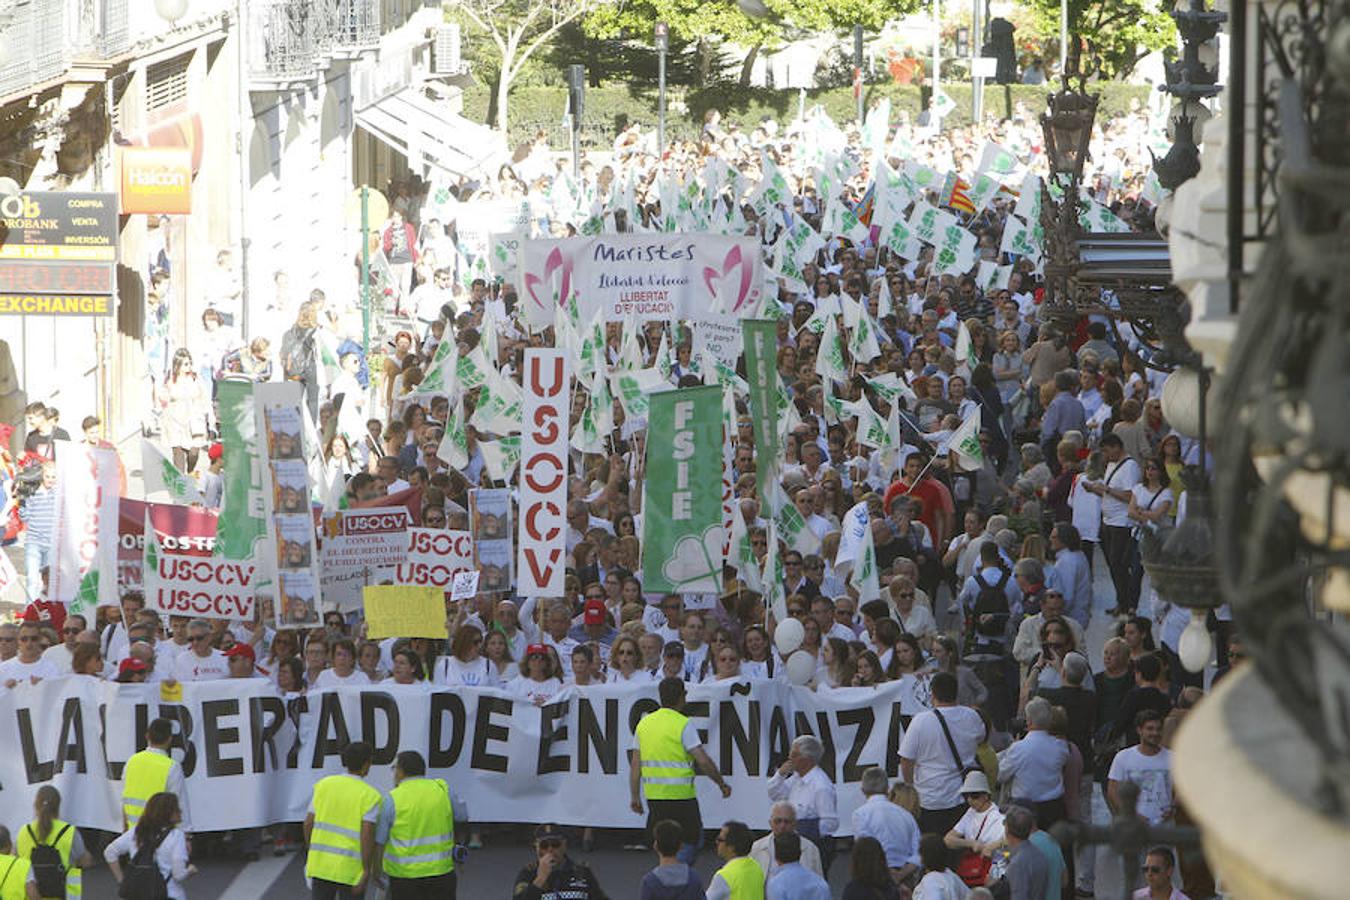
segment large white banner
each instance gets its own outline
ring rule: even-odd
[[[527,322],[534,331],[553,325],[556,306],[576,297],[583,323],[589,323],[599,309],[606,321],[624,321],[631,313],[641,320],[721,320],[747,317],[757,313],[763,288],[760,250],[756,239],[697,233],[611,235],[523,241],[520,253],[520,296]]]
[[[403,561],[380,571],[375,579],[377,583],[385,581],[400,585],[435,586],[449,593],[456,573],[475,570],[473,538],[471,532],[423,528],[409,528],[406,555]]]
[[[49,599],[69,604],[75,600],[82,580],[89,572],[98,572],[98,605],[117,604],[116,553],[118,539],[119,483],[118,461],[114,451],[79,443],[62,441],[57,444],[56,463],[56,507],[49,581]]]
[[[323,521],[323,542],[320,549],[322,595],[326,603],[342,611],[361,609],[363,587],[376,583],[375,576],[382,569],[405,561],[409,547],[408,529],[412,523],[407,507],[395,506],[343,510]]]
[[[552,348],[530,348],[525,351],[523,382],[523,418],[519,512],[519,534],[517,544],[517,593],[523,597],[564,595],[565,571],[569,412],[570,408],[570,375],[566,351]]]
[[[62,792],[62,817],[80,826],[117,831],[124,762],[140,748],[149,720],[162,716],[176,721],[173,757],[182,762],[195,830],[212,831],[303,820],[313,784],[321,777],[341,771],[340,750],[350,740],[366,740],[376,749],[369,782],[389,791],[393,758],[402,750],[418,750],[428,762],[430,776],[444,778],[467,801],[469,817],[480,821],[539,822],[641,828],[646,820],[628,810],[628,753],[638,719],[656,706],[656,684],[570,688],[544,706],[492,689],[456,688],[454,692],[388,684],[313,693],[286,701],[266,679],[226,680],[185,684],[182,702],[162,702],[158,685],[118,685],[77,676],[20,685],[0,696],[0,732],[8,736],[0,761],[0,821],[14,832],[31,817],[35,792],[49,782]],[[858,783],[865,768],[882,764],[896,778],[902,725],[923,706],[907,681],[816,693],[778,681],[728,682],[690,687],[688,710],[712,759],[734,788],[726,801],[705,777],[697,780],[704,822],[713,825],[734,817],[761,828],[767,825],[766,779],[786,757],[792,737],[807,732],[820,736],[826,750],[821,766],[837,786],[842,834],[847,831],[851,812],[861,801]]]

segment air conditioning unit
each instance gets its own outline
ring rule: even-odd
[[[463,67],[461,55],[461,27],[456,22],[437,26],[434,46],[433,75],[458,75]]]

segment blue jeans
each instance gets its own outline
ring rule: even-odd
[[[50,564],[51,556],[50,547],[37,540],[26,539],[24,552],[26,581],[29,600],[35,600],[43,595],[43,588],[42,569]]]

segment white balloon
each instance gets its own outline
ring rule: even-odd
[[[777,625],[774,636],[774,643],[781,657],[786,658],[802,644],[805,634],[804,627],[798,619],[789,618]]]
[[[805,685],[810,682],[815,675],[817,666],[816,660],[808,651],[798,650],[787,658],[785,666],[786,675],[790,683],[796,685]]]

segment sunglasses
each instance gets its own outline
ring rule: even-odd
[[[560,839],[551,839],[544,839],[537,842],[537,846],[539,850],[545,850],[560,849],[563,845],[563,841]]]
[[[1142,872],[1148,874],[1160,874],[1166,871],[1163,866],[1151,865],[1144,865],[1140,868]]]
[[[23,643],[37,642],[42,639],[38,636],[33,636],[22,636],[18,638],[18,642]]]

